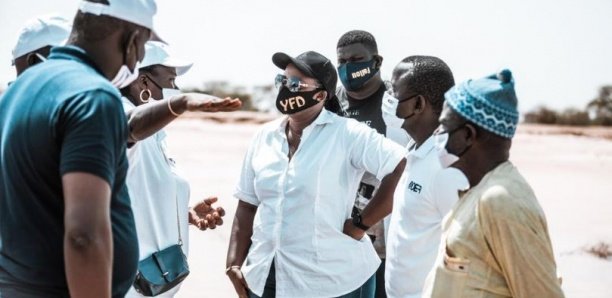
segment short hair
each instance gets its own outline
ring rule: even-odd
[[[139,29],[145,31],[148,29],[133,23],[109,16],[105,15],[95,15],[78,11],[73,22],[73,30],[70,39],[72,40],[76,38],[83,41],[95,42],[103,40],[118,30],[125,28],[125,32],[132,32]],[[85,0],[94,3],[109,4],[107,0]]]
[[[436,57],[430,56],[409,56],[400,62],[412,64],[412,68],[400,68],[395,70],[399,73],[394,73],[394,75],[398,75],[403,84],[407,84],[417,93],[424,96],[432,106],[434,111],[439,115],[442,111],[444,100],[444,94],[455,84],[453,75],[447,64],[442,60]]]
[[[372,34],[366,31],[360,30],[353,30],[348,32],[347,32],[341,36],[337,44],[337,48],[359,43],[363,45],[370,51],[374,54],[377,54],[378,52],[376,40]]]
[[[147,73],[153,75],[157,75],[157,74],[159,70],[160,64],[153,64],[155,65],[150,65],[145,67],[139,68],[139,73],[141,74],[145,74]]]

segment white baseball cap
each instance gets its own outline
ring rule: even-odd
[[[109,4],[95,3],[84,0],[79,3],[79,11],[96,15],[106,15],[145,27],[149,29],[153,30],[153,17],[155,14],[157,9],[155,0],[107,0]]]
[[[145,55],[139,67],[142,68],[154,65],[162,65],[167,67],[171,67],[176,69],[177,76],[180,76],[187,72],[191,68],[194,63],[177,58],[171,54],[171,51],[168,45],[162,42],[156,41],[149,41],[145,43]]]
[[[12,51],[13,63],[18,58],[26,54],[47,46],[57,46],[65,44],[70,34],[71,28],[70,22],[64,18],[56,15],[44,15],[29,20],[21,31],[18,38],[17,43]]]

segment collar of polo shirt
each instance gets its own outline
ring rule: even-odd
[[[435,139],[433,135],[431,135],[419,148],[410,150],[409,155],[422,159],[422,158],[426,157],[429,152],[435,148]],[[408,146],[408,148],[410,148],[415,145],[414,139],[413,141],[412,139]]]

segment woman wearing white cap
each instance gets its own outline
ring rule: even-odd
[[[223,209],[210,206],[218,199],[209,198],[188,209],[189,189],[188,182],[176,174],[173,160],[167,156],[164,142],[165,132],[161,129],[185,111],[229,111],[238,109],[242,103],[237,99],[219,99],[208,95],[195,93],[181,94],[173,80],[188,71],[193,64],[172,57],[166,44],[156,41],[149,41],[145,46],[145,56],[140,66],[137,80],[122,90],[124,108],[127,114],[130,128],[128,158],[130,165],[127,176],[127,183],[138,234],[140,255],[139,272],[135,283],[126,297],[154,296],[158,294],[167,297],[172,297],[179,290],[178,286],[188,271],[185,260],[188,244],[188,222],[195,225],[202,230],[213,229],[222,223]]]

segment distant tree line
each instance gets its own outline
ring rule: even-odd
[[[612,85],[601,87],[598,96],[589,102],[583,110],[575,108],[570,108],[560,111],[554,110],[545,106],[541,106],[529,112],[524,115],[524,123],[550,124],[561,125],[584,126],[593,125],[608,126],[612,126]]]
[[[602,126],[612,126],[612,85],[601,86],[597,97],[590,101],[583,109],[573,108],[569,108],[562,110],[557,110],[544,106],[538,107],[524,114],[524,122],[528,123],[558,125],[583,126],[595,125]],[[254,94],[246,90],[246,88],[232,85],[224,81],[213,81],[204,83],[201,88],[191,87],[182,89],[183,92],[197,92],[209,94],[222,98],[227,97],[236,98],[240,98],[243,104],[241,109],[247,111],[254,111],[261,110],[257,103],[263,100],[269,101],[273,99],[275,91],[273,86],[267,86],[256,88]],[[5,88],[0,87],[0,94],[2,94]]]

